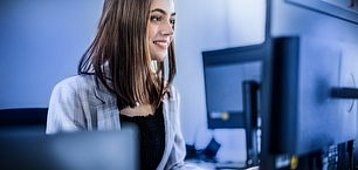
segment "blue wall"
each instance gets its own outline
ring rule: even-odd
[[[54,85],[60,80],[67,76],[76,74],[76,69],[78,61],[93,37],[95,32],[102,1],[90,0],[59,0],[55,1],[41,0],[7,0],[0,2],[0,89],[0,108],[37,107],[47,107],[50,93]]]

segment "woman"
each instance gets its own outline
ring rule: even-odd
[[[99,24],[96,37],[82,58],[78,69],[79,75],[65,79],[56,85],[52,93],[49,106],[48,119],[46,133],[51,134],[65,131],[88,130],[101,130],[120,129],[123,122],[131,122],[138,125],[141,136],[141,169],[181,169],[190,168],[182,163],[185,155],[185,145],[180,128],[179,111],[179,96],[172,85],[176,69],[173,43],[175,16],[173,0],[105,0],[101,18]],[[165,78],[164,63],[166,55],[168,56],[169,78]]]

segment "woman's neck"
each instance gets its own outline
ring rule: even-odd
[[[146,104],[144,105],[140,105],[133,108],[129,107],[127,107],[121,110],[120,113],[121,114],[129,117],[140,116],[145,116],[154,115],[155,111],[155,109],[151,106],[153,105]]]

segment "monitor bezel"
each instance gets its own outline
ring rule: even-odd
[[[344,8],[322,0],[286,0],[286,2],[306,8],[310,10],[311,10],[324,14],[337,18],[350,22],[357,24],[358,24],[358,10],[356,11],[348,7]]]

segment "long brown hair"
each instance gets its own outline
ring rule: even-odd
[[[172,83],[176,70],[175,56],[172,42],[168,50],[168,65],[169,69],[168,76],[167,85],[165,85],[165,66],[164,62],[157,62],[158,70],[153,74],[151,63],[152,62],[147,41],[147,26],[149,18],[150,8],[152,0],[105,0],[102,13],[98,27],[97,33],[95,38],[80,60],[78,68],[78,74],[95,74],[97,86],[101,83],[112,93],[116,94],[118,110],[120,110],[128,106],[133,107],[139,104],[151,104],[154,108],[158,107],[167,90],[166,88]]]

